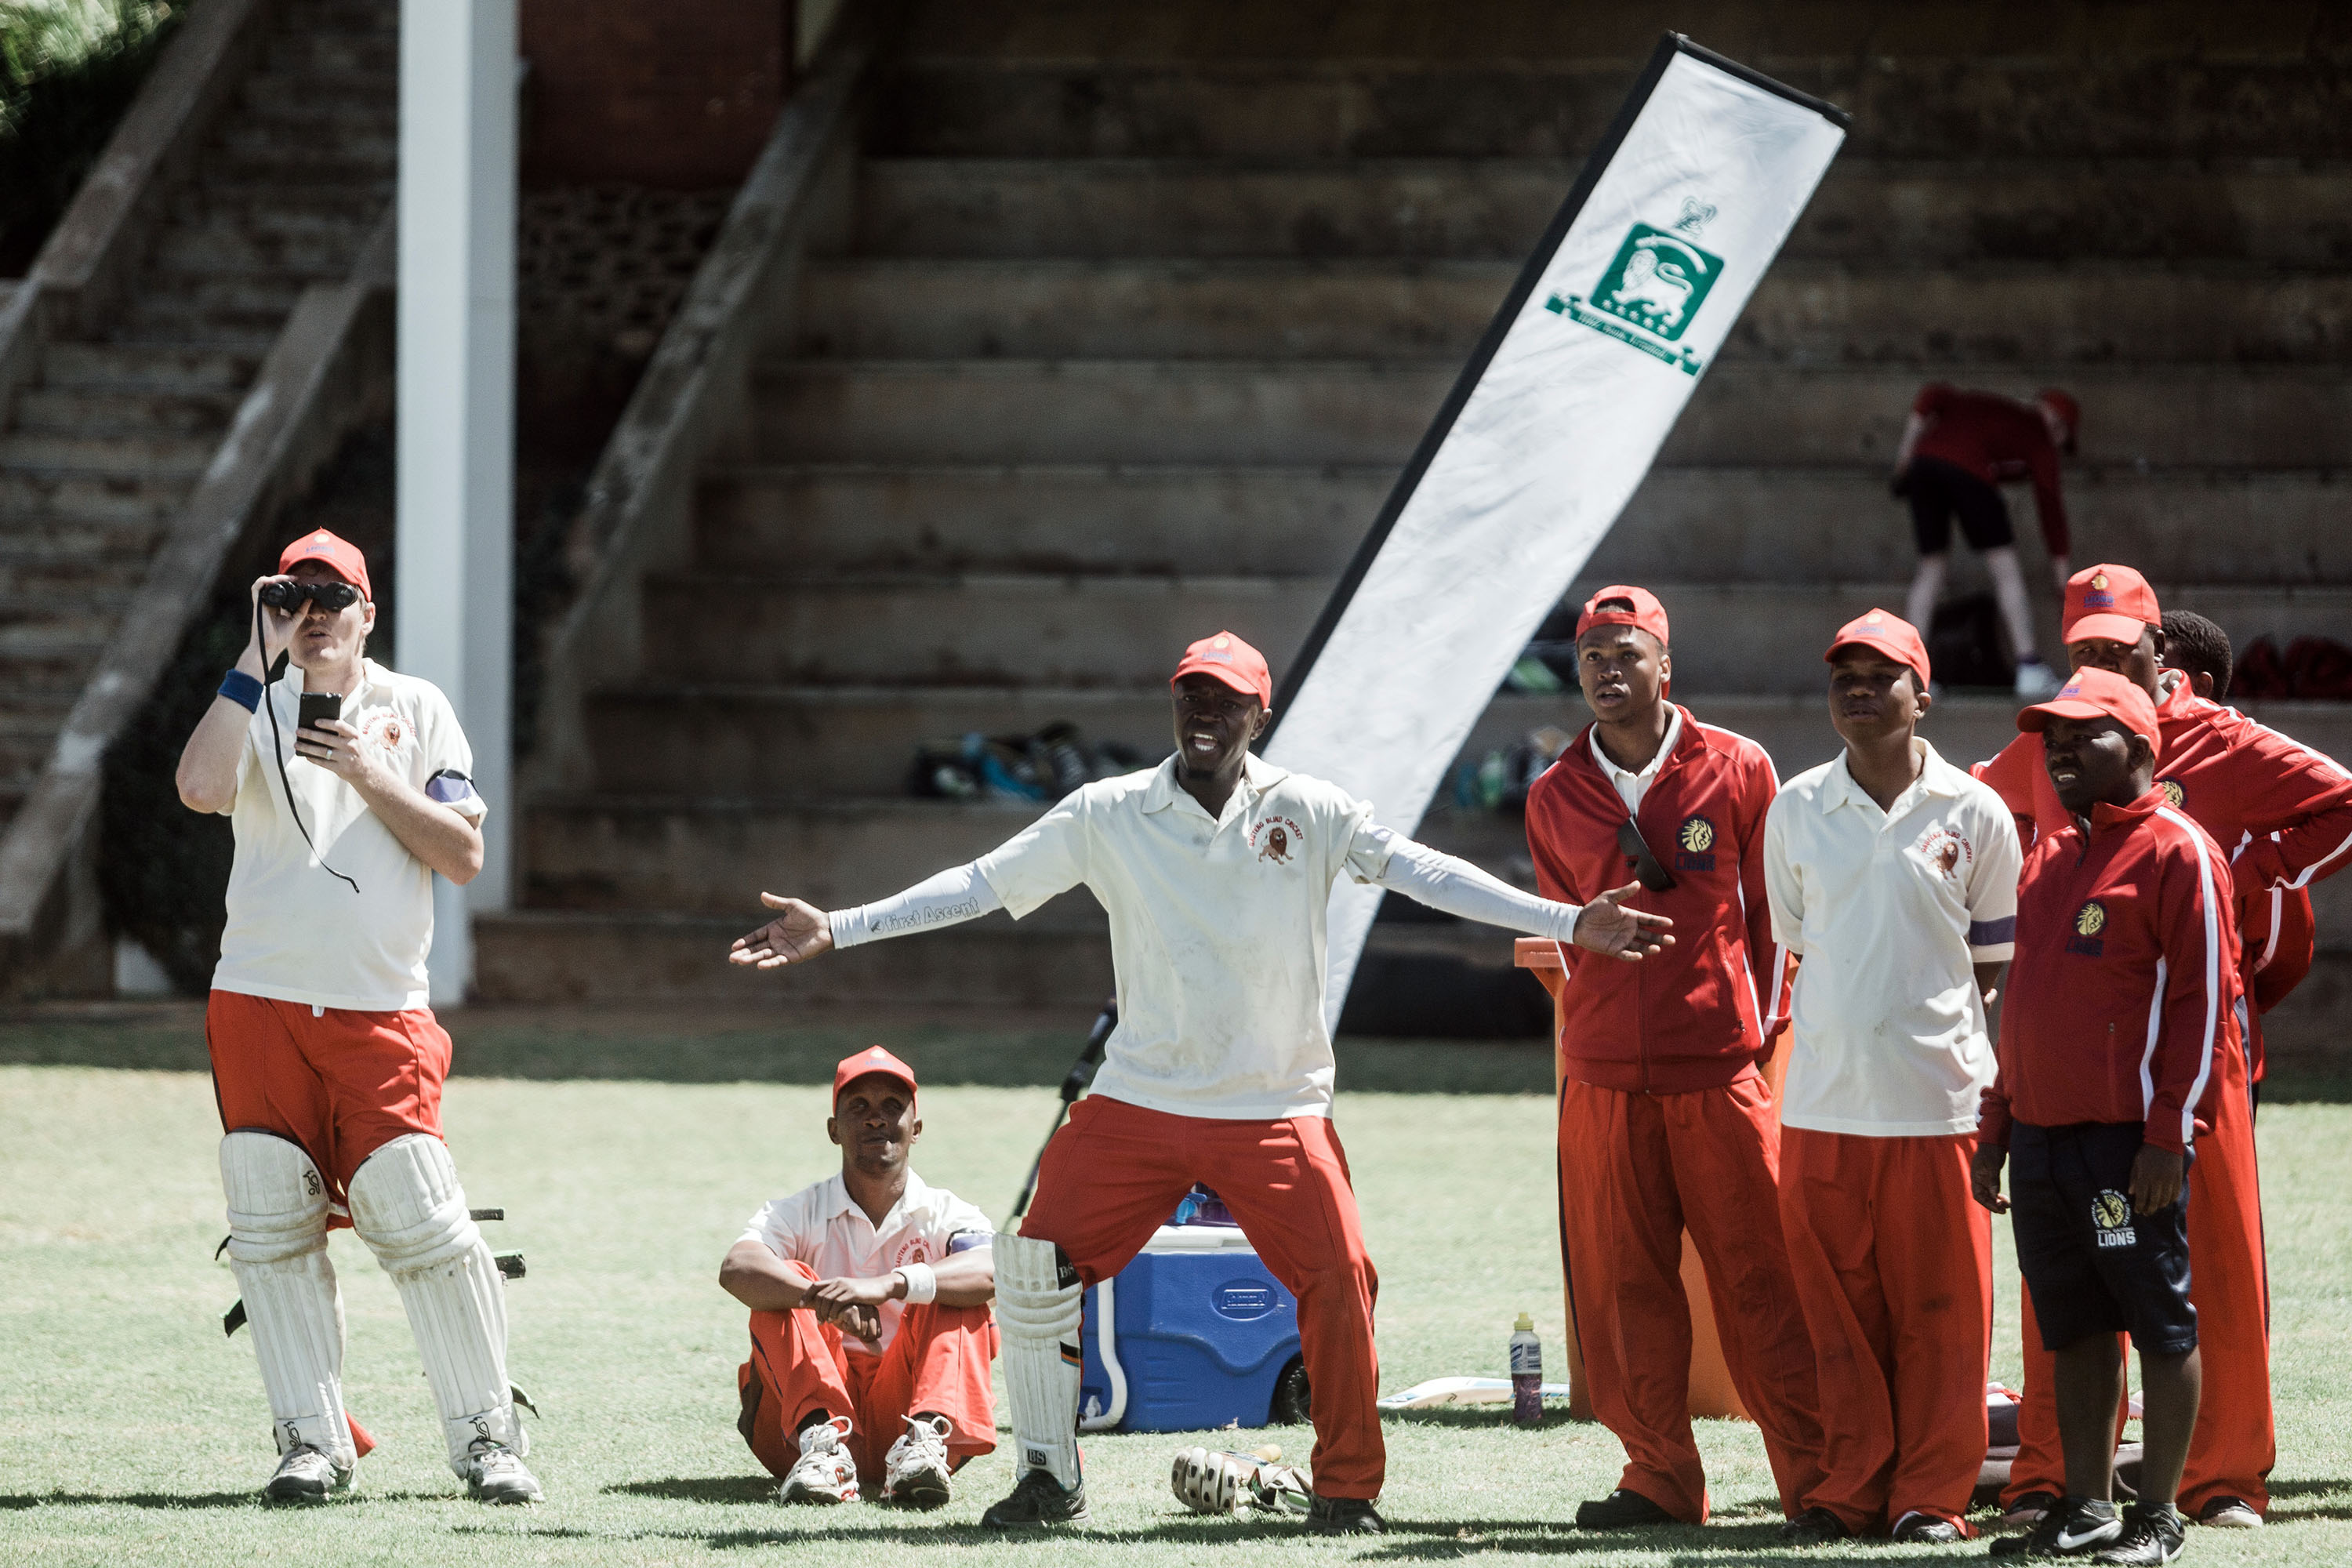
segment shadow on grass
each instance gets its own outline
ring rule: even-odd
[[[611,1484],[600,1489],[603,1492],[700,1503],[725,1504],[774,1503],[779,1484],[774,1477],[761,1476],[678,1478]]]
[[[2273,1524],[2315,1520],[2352,1520],[2352,1479],[2273,1481],[2269,1484],[2272,1504],[2265,1518]],[[2333,1499],[2333,1502],[2299,1504],[2282,1500],[2294,1499]]]
[[[1461,1430],[1482,1430],[1515,1426],[1508,1402],[1478,1405],[1443,1405],[1381,1412],[1382,1420]],[[1570,1415],[1566,1405],[1548,1405],[1537,1430],[1593,1426],[1592,1422],[1577,1420]]]
[[[206,1510],[261,1506],[257,1493],[249,1491],[178,1494],[158,1493],[99,1494],[56,1491],[41,1494],[0,1494],[0,1510],[20,1510],[48,1507],[127,1507],[154,1510]]]

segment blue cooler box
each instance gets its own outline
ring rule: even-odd
[[[1286,1401],[1286,1419],[1304,1419],[1305,1394],[1295,1300],[1265,1269],[1243,1232],[1229,1226],[1161,1226],[1146,1248],[1113,1279],[1086,1291],[1079,1426],[1088,1431],[1180,1431],[1268,1425],[1279,1393]]]

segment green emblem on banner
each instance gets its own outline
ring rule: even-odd
[[[1670,230],[1635,222],[1588,298],[1552,294],[1546,307],[1696,375],[1702,364],[1693,350],[1676,346],[1723,272],[1723,259],[1696,243],[1701,228],[1717,213],[1714,207],[1686,198],[1679,221]]]

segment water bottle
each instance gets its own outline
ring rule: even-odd
[[[1542,1373],[1540,1342],[1535,1331],[1531,1314],[1520,1313],[1508,1344],[1508,1360],[1513,1395],[1513,1423],[1523,1426],[1539,1425],[1542,1415]]]

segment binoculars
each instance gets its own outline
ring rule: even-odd
[[[259,590],[258,598],[261,604],[284,613],[296,613],[306,601],[313,602],[322,611],[335,613],[360,600],[360,591],[352,584],[338,581],[310,583],[289,580],[267,584]]]

